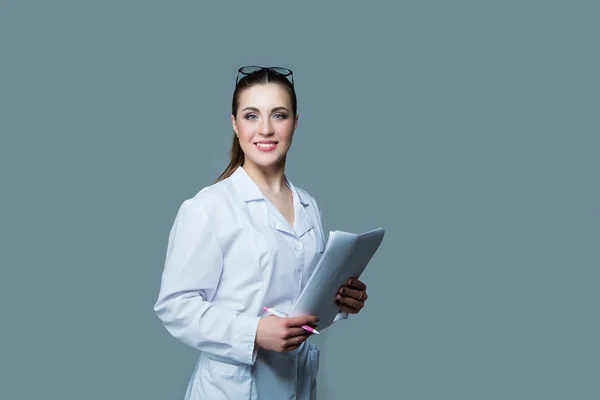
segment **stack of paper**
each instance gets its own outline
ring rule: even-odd
[[[307,315],[317,315],[320,319],[318,325],[320,330],[327,328],[334,320],[339,310],[335,302],[339,288],[347,283],[348,279],[352,277],[359,278],[363,272],[382,242],[385,232],[382,227],[371,231],[359,234],[337,231],[331,231],[323,255],[300,295],[290,311],[290,316]]]

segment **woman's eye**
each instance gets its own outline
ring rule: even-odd
[[[286,114],[280,113],[276,113],[278,114],[274,114],[274,117],[277,119],[285,119],[287,117]]]
[[[248,114],[247,116],[246,114],[246,119],[250,119],[249,120],[257,118],[258,117],[254,114]]]

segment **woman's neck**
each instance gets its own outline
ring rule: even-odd
[[[251,162],[246,161],[242,167],[250,177],[259,187],[263,192],[268,193],[278,194],[288,190],[285,180],[285,163],[282,162],[280,165],[272,166],[267,168],[259,166]]]

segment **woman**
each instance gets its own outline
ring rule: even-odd
[[[310,334],[302,325],[318,327],[316,317],[310,315],[284,318],[266,314],[263,307],[271,307],[286,312],[301,292],[324,249],[325,239],[318,205],[310,194],[292,184],[285,174],[286,156],[298,123],[298,117],[292,71],[281,68],[243,67],[239,70],[233,97],[231,119],[234,132],[230,164],[213,185],[203,188],[193,198],[185,200],[179,209],[169,236],[165,265],[155,311],[169,332],[178,339],[201,352],[186,392],[186,399],[216,400],[221,399],[315,399],[319,349],[307,340]],[[365,283],[352,278],[337,294],[339,312],[336,321],[361,310],[367,297]]]

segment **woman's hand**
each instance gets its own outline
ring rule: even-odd
[[[275,316],[265,316],[259,320],[256,337],[256,341],[257,345],[265,349],[280,352],[284,352],[294,350],[299,346],[312,334],[301,327],[303,325],[307,325],[317,329],[316,323],[318,322],[318,318],[314,316],[280,317]]]
[[[368,297],[366,290],[366,285],[361,281],[355,278],[351,278],[346,285],[342,286],[336,296],[336,304],[341,311],[356,315],[364,306],[364,304]]]

